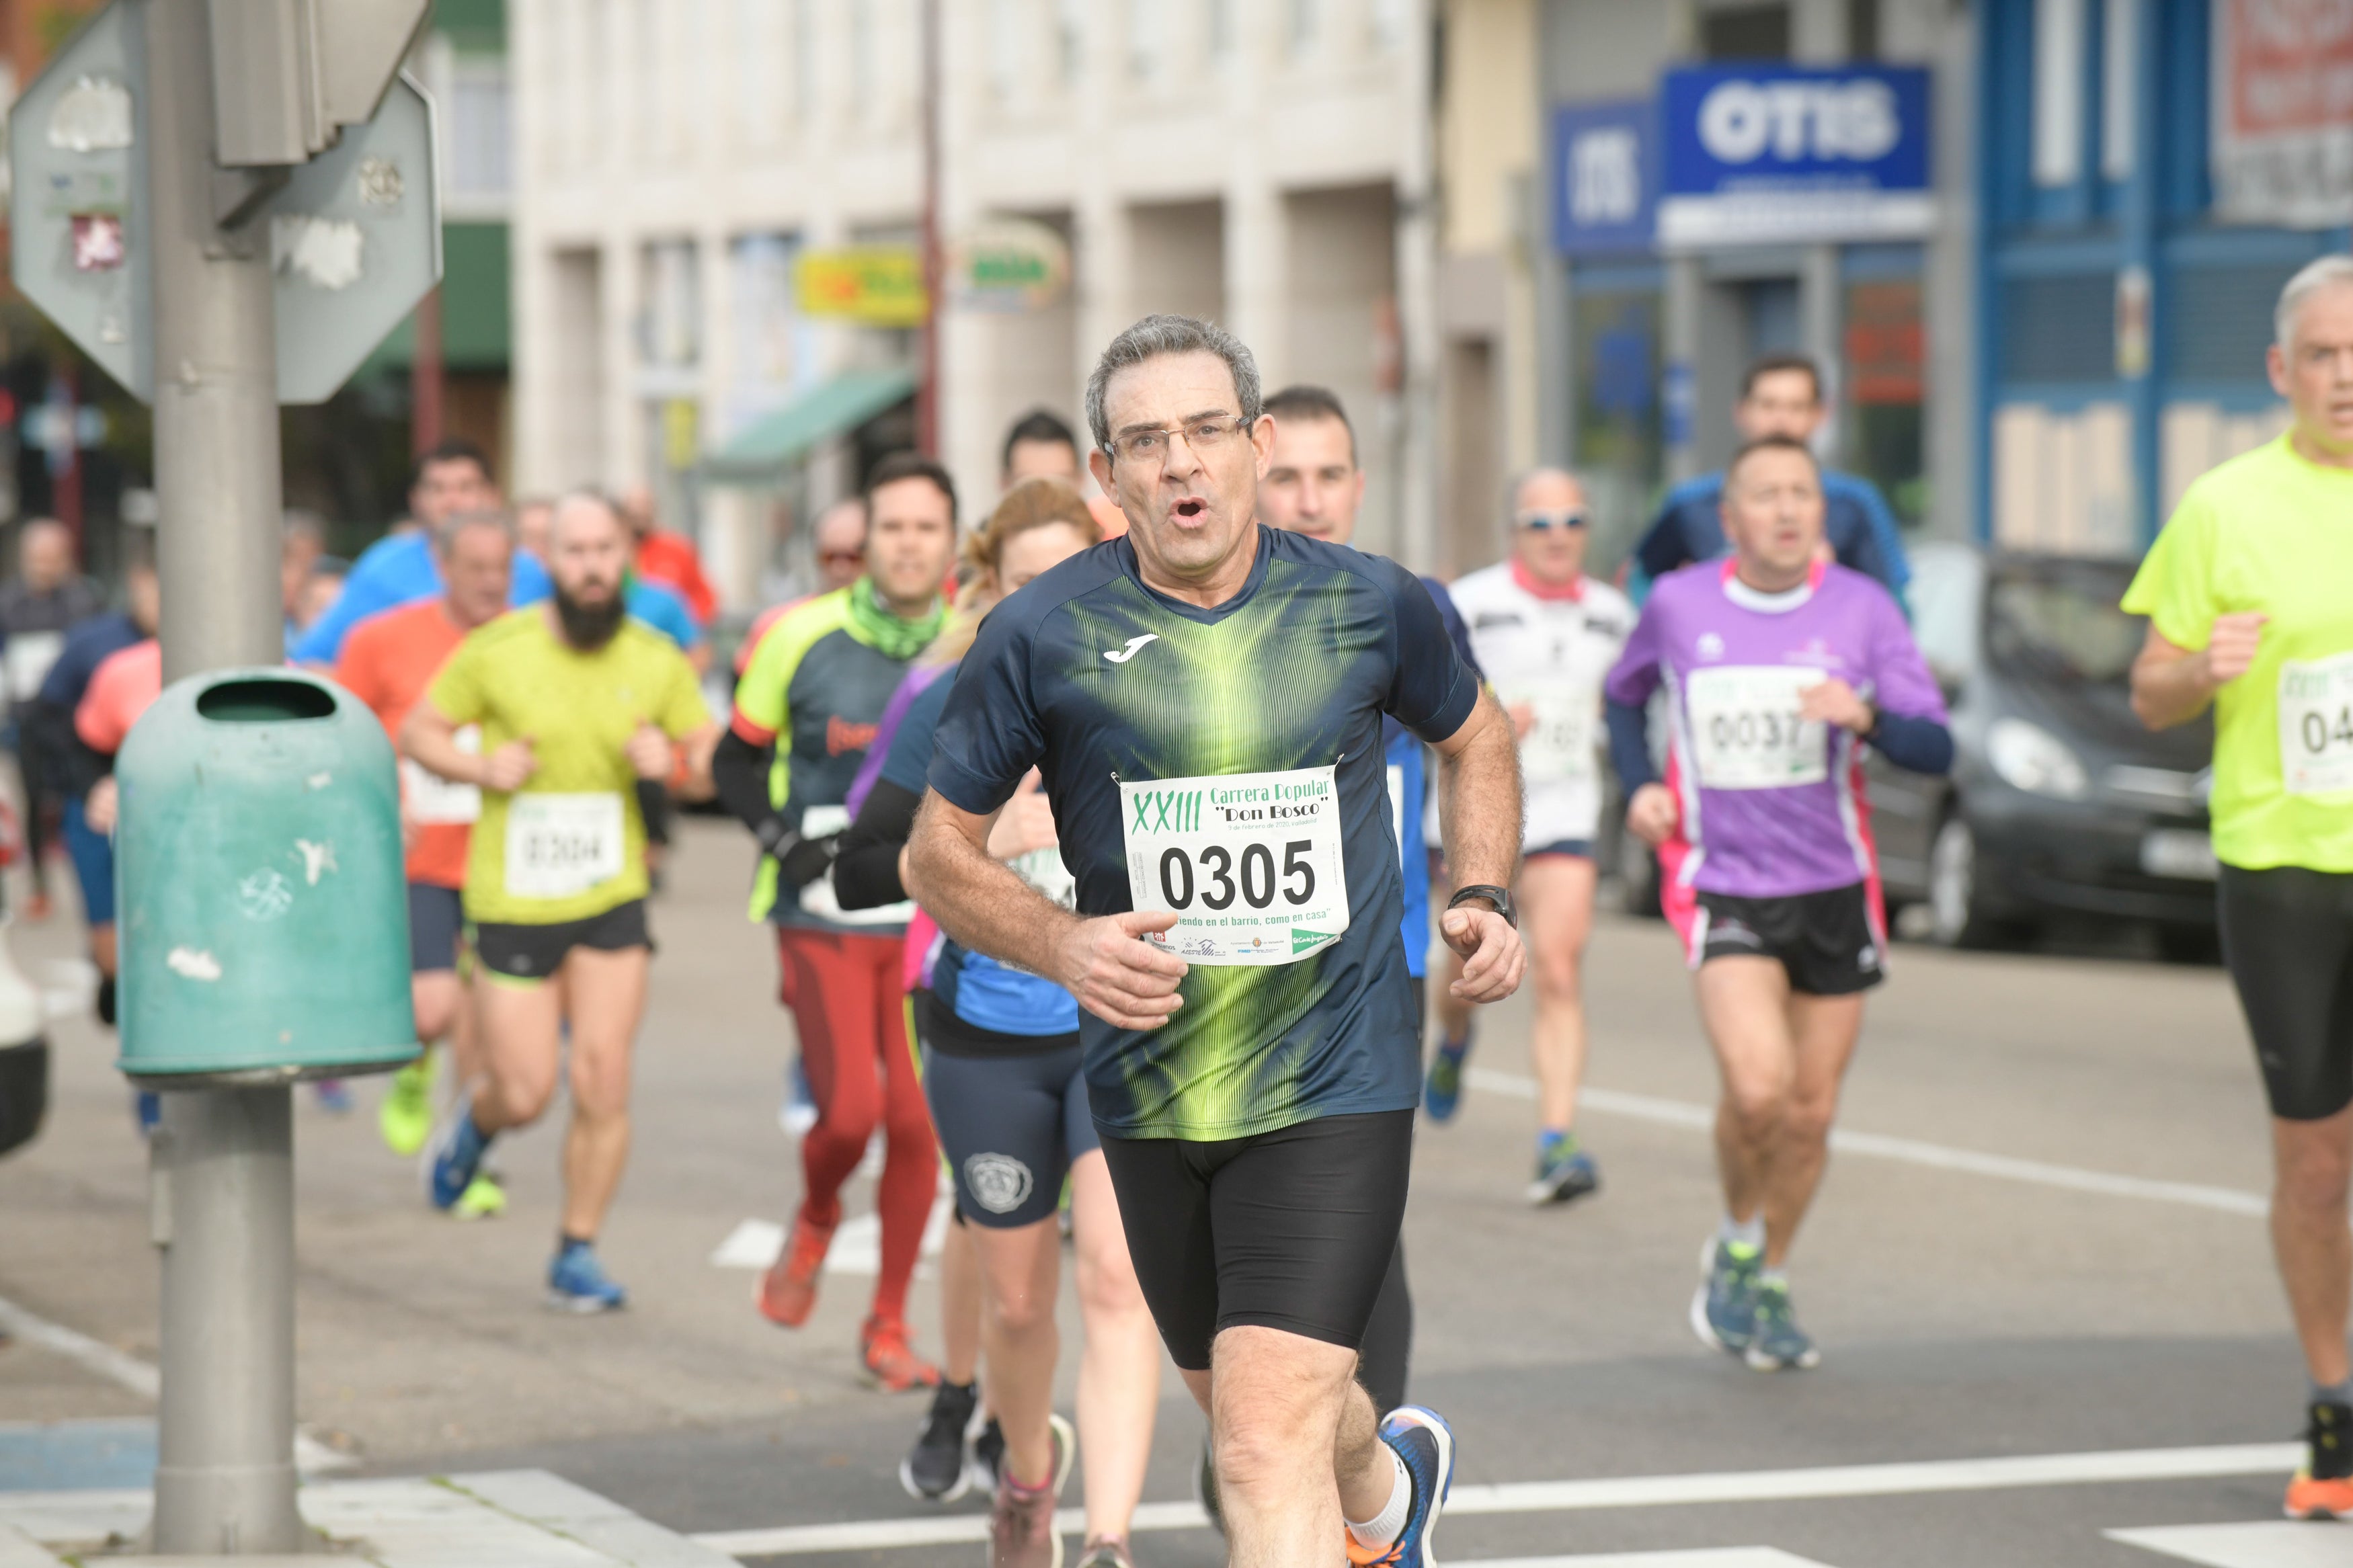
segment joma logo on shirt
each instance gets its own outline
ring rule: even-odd
[[[1178,791],[1139,791],[1133,796],[1136,816],[1130,831],[1145,832],[1198,832],[1201,824],[1202,793],[1198,790]]]
[[[850,722],[838,716],[828,719],[826,736],[827,752],[829,756],[839,756],[849,752],[865,751],[872,742],[880,726],[873,723],[858,724]]]

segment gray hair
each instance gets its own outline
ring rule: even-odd
[[[1084,400],[1086,416],[1095,445],[1107,452],[1112,448],[1106,405],[1107,384],[1116,373],[1162,356],[1198,353],[1211,353],[1222,359],[1229,367],[1245,426],[1254,426],[1264,411],[1260,375],[1251,353],[1237,337],[1211,322],[1176,314],[1154,314],[1138,321],[1115,337],[1105,349],[1088,380]]]
[[[443,520],[435,531],[433,543],[436,553],[446,559],[450,555],[459,536],[469,529],[480,527],[494,529],[512,546],[515,540],[515,530],[512,517],[506,511],[495,510],[475,510],[458,512]]]
[[[2300,310],[2307,300],[2323,289],[2337,285],[2353,284],[2353,257],[2338,254],[2321,256],[2297,271],[2284,286],[2275,307],[2274,319],[2275,342],[2284,352],[2288,350]]]

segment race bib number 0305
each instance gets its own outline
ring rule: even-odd
[[[1120,784],[1133,907],[1139,911],[1169,910],[1181,917],[1176,928],[1149,940],[1191,963],[1221,965],[1275,965],[1299,962],[1327,946],[1348,928],[1349,914],[1335,767],[1229,774]]]
[[[554,900],[577,896],[621,875],[624,868],[624,812],[622,797],[614,793],[524,794],[511,797],[506,825],[505,889],[515,897]]]
[[[2277,691],[2280,763],[2284,787],[2288,794],[2319,794],[2353,790],[2353,652],[2320,660],[2283,664]]]
[[[1685,687],[1694,762],[1701,787],[1720,790],[1755,790],[1818,784],[1829,777],[1826,723],[1800,718],[1801,693],[1826,679],[1820,669],[1795,666],[1743,666],[1704,668],[1690,673]]]

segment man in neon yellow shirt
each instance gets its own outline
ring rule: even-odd
[[[2125,596],[2124,608],[2151,620],[2132,679],[2135,710],[2153,729],[2182,724],[2214,705],[2216,737],[2211,803],[2224,951],[2255,1046],[2274,1120],[2276,1179],[2271,1215],[2274,1249],[2311,1376],[2307,1463],[2287,1488],[2286,1512],[2297,1518],[2353,1517],[2353,1376],[2347,1340],[2353,1277],[2348,1190],[2353,1188],[2353,258],[2331,255],[2304,268],[2282,291],[2268,362],[2272,385],[2292,404],[2293,426],[2281,438],[2214,468],[2191,486]]]
[[[431,1144],[427,1188],[436,1206],[450,1207],[467,1189],[492,1137],[536,1120],[554,1096],[565,1017],[570,1016],[573,1117],[565,1146],[562,1239],[549,1275],[550,1305],[586,1313],[622,1307],[627,1294],[604,1273],[592,1247],[627,1160],[629,1055],[644,1001],[650,949],[645,906],[649,885],[637,781],[674,779],[683,752],[685,793],[706,792],[717,731],[686,657],[667,638],[628,617],[624,593],[632,540],[619,515],[600,497],[575,494],[558,504],[549,539],[553,599],[504,616],[468,635],[404,725],[404,751],[433,773],[483,793],[469,853],[463,900],[480,969],[476,990],[484,1072]],[[460,749],[457,731],[480,725],[479,750]]]

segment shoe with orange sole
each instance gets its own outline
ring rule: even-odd
[[[2290,1519],[2307,1520],[2353,1519],[2353,1406],[2322,1400],[2310,1405],[2306,1439],[2309,1445],[2309,1460],[2287,1487],[2284,1510]]]
[[[807,1321],[815,1305],[818,1280],[834,1231],[832,1226],[818,1226],[803,1214],[797,1216],[784,1247],[763,1277],[755,1300],[762,1315],[780,1326],[797,1329]]]
[[[938,1386],[939,1375],[937,1368],[916,1354],[908,1342],[908,1331],[904,1321],[871,1316],[862,1327],[860,1337],[861,1359],[869,1378],[885,1392],[897,1393]]]

